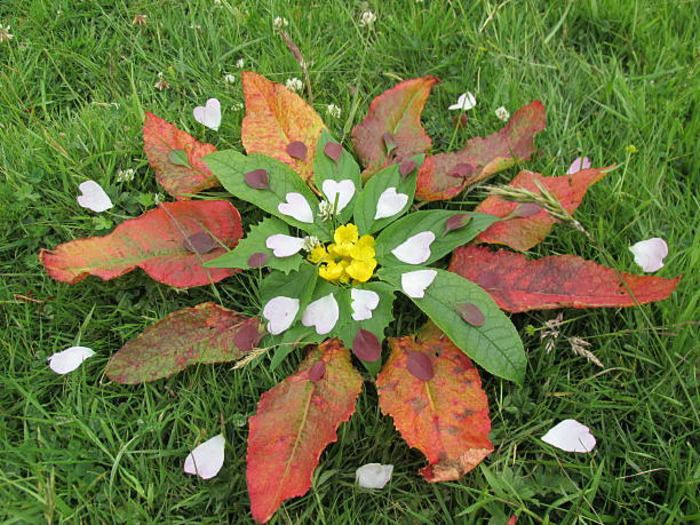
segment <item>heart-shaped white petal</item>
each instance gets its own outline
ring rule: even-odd
[[[100,185],[96,182],[92,180],[88,180],[79,185],[79,189],[82,193],[77,198],[77,202],[81,207],[86,208],[98,213],[103,212],[113,207],[111,199]]]
[[[81,364],[85,360],[95,355],[95,352],[90,348],[79,346],[74,346],[60,352],[55,353],[48,358],[50,369],[59,374],[63,375],[76,370]]]
[[[296,254],[305,246],[305,239],[282,234],[276,234],[266,238],[266,248],[273,250],[273,254],[277,257],[288,257]]]
[[[459,96],[457,103],[449,106],[448,109],[451,110],[461,110],[466,111],[474,108],[476,104],[476,100],[474,95],[470,92],[466,92]]]
[[[428,260],[431,255],[430,246],[435,239],[435,234],[431,231],[424,231],[410,237],[405,241],[390,252],[399,260],[408,264],[421,264]]]
[[[401,193],[397,193],[397,187],[389,187],[379,196],[374,220],[391,217],[401,212],[406,205],[409,199],[408,195]]]
[[[336,201],[336,196],[337,194],[338,202],[335,212],[337,213],[341,212],[351,201],[355,193],[355,185],[352,180],[346,179],[339,181],[328,179],[323,181],[322,186],[322,191],[329,203],[334,204]]]
[[[313,212],[307,200],[302,194],[295,192],[286,193],[286,201],[279,204],[278,207],[278,211],[283,214],[291,217],[301,222],[310,224],[314,222]]]
[[[407,296],[414,298],[424,298],[426,288],[431,285],[437,275],[437,271],[433,270],[415,270],[417,271],[406,272],[401,275],[401,283],[402,289]]]
[[[628,248],[634,255],[634,262],[641,267],[644,272],[654,272],[660,269],[664,266],[663,260],[668,254],[668,247],[665,241],[660,238],[653,238],[641,241]]]
[[[196,447],[186,458],[184,465],[184,472],[190,474],[198,475],[202,479],[209,479],[217,475],[223,465],[224,461],[225,438],[221,433]]]
[[[277,335],[288,329],[294,321],[300,307],[300,299],[283,296],[276,296],[265,304],[262,316],[268,321],[267,329],[270,334]]]
[[[368,320],[372,318],[372,311],[378,306],[380,298],[376,292],[369,290],[364,290],[356,288],[351,288],[351,300],[352,316],[353,320],[358,321]]]
[[[591,166],[591,160],[587,157],[577,157],[571,164],[567,171],[567,174],[570,175],[574,174],[582,170],[589,169]]]
[[[319,335],[323,335],[328,333],[333,329],[337,322],[339,317],[339,306],[332,292],[331,293],[309,304],[303,313],[302,318],[302,325],[309,327],[313,326]]]
[[[572,419],[567,419],[562,421],[550,429],[541,439],[545,442],[564,451],[571,452],[588,452],[592,451],[596,444],[596,440],[588,427]]]
[[[382,489],[391,479],[394,466],[390,464],[384,465],[377,463],[369,463],[359,467],[356,471],[356,482],[360,487],[368,489]]]
[[[206,101],[205,106],[198,106],[194,108],[193,113],[194,119],[199,123],[213,130],[218,131],[221,123],[221,106],[219,101],[215,98],[211,98]]]

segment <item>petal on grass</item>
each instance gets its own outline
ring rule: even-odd
[[[216,476],[222,467],[224,462],[225,439],[223,434],[219,434],[196,447],[187,457],[184,464],[184,472],[190,474],[197,475],[201,478],[206,480]]]
[[[63,375],[75,370],[87,359],[95,355],[95,352],[90,348],[79,346],[73,346],[61,352],[55,353],[48,358],[50,369],[59,374]]]
[[[79,189],[82,193],[77,198],[78,204],[82,207],[98,213],[103,212],[113,207],[112,201],[103,188],[96,182],[92,180],[88,180],[79,185]]]
[[[385,465],[378,463],[369,463],[359,467],[356,471],[356,482],[361,488],[370,489],[383,489],[392,477],[394,466],[390,464]]]
[[[588,427],[573,419],[567,419],[562,421],[550,429],[541,439],[545,442],[555,447],[568,452],[575,452],[584,453],[591,452],[596,444],[596,439],[593,435]]]
[[[641,267],[644,272],[656,272],[664,266],[663,260],[668,254],[668,247],[666,242],[661,238],[651,238],[646,240],[640,241],[628,248],[634,254],[634,262]]]
[[[194,118],[197,122],[214,131],[218,131],[221,123],[221,106],[219,101],[215,98],[209,98],[204,106],[198,106],[194,108],[193,113]]]

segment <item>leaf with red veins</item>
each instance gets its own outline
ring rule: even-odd
[[[511,216],[512,218],[494,223],[477,237],[477,242],[505,245],[519,251],[527,251],[545,239],[555,223],[559,222],[543,209],[528,209],[525,214],[517,213],[526,205],[506,200],[499,196],[491,195],[479,204],[475,211],[503,218]],[[582,201],[588,188],[604,177],[612,167],[583,170],[571,175],[545,177],[538,173],[524,170],[519,173],[508,186],[520,188],[539,194],[538,183],[556,197],[567,212],[572,215]]]
[[[210,144],[200,142],[186,132],[180,130],[170,123],[151,113],[146,113],[143,131],[144,149],[150,165],[154,169],[158,183],[172,196],[180,200],[189,199],[189,194],[194,194],[219,185],[218,181],[201,159],[206,155],[217,151],[216,147]]]
[[[653,276],[641,276],[623,273],[573,255],[548,256],[535,260],[529,259],[524,255],[505,250],[493,251],[486,247],[469,245],[459,248],[454,252],[449,269],[476,283],[488,292],[502,310],[515,313],[528,311],[560,308],[629,307],[665,299],[675,290],[680,278],[669,279]]]
[[[433,143],[421,125],[421,114],[432,87],[439,81],[436,77],[427,76],[404,81],[376,97],[370,105],[368,113],[364,120],[352,129],[352,138],[355,149],[364,166],[363,178],[368,178],[384,167],[395,162],[399,162],[414,155],[428,152]]]
[[[187,288],[215,283],[241,270],[212,268],[205,268],[202,264],[207,261],[219,257],[235,246],[242,235],[241,217],[237,209],[228,201],[200,201],[164,203],[138,217],[127,220],[118,226],[108,235],[75,240],[60,245],[53,250],[41,250],[39,257],[51,278],[73,285],[91,275],[110,281],[139,267],[157,282],[180,288]],[[211,237],[216,247],[203,254],[193,250],[191,239],[202,232]]]
[[[321,454],[327,445],[337,440],[336,432],[340,424],[348,420],[354,411],[356,400],[362,389],[362,377],[351,364],[349,351],[336,339],[330,339],[311,351],[295,373],[262,395],[255,415],[250,418],[247,455],[247,482],[253,518],[259,523],[265,523],[271,518],[284,500],[305,494],[311,486],[312,476]],[[319,375],[319,360],[325,364],[323,373]]]
[[[112,356],[106,368],[106,374],[111,380],[124,384],[134,384],[152,381],[170,376],[194,364],[208,364],[235,361],[256,346],[263,334],[259,330],[259,319],[245,316],[212,303],[206,302],[191,308],[185,308],[172,313],[163,319],[150,326],[141,334],[128,342]]]
[[[494,450],[488,436],[491,426],[488,410],[488,399],[482,388],[478,372],[469,359],[440,331],[430,323],[417,335],[389,339],[391,355],[376,380],[382,414],[391,416],[395,426],[409,446],[416,448],[426,456],[429,464],[419,471],[428,482],[457,480],[476,466]],[[422,354],[432,362],[432,376],[429,380],[422,379],[412,373],[410,367],[416,353]]]
[[[534,136],[546,128],[545,108],[540,101],[535,101],[519,109],[502,129],[486,137],[475,137],[469,140],[463,149],[456,152],[442,153],[427,157],[418,173],[416,197],[427,201],[451,199],[467,188],[485,180],[519,162],[529,159],[536,150]]]
[[[248,154],[259,153],[272,157],[291,166],[304,180],[308,180],[312,175],[317,142],[321,131],[325,127],[320,115],[299,96],[282,85],[273,82],[254,72],[246,71],[241,74],[246,108],[246,113],[242,122],[241,139]]]

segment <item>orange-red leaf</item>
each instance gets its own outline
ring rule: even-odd
[[[533,261],[524,255],[505,250],[493,251],[488,248],[470,245],[460,248],[454,252],[449,269],[478,284],[488,292],[501,309],[510,312],[517,312],[568,307],[577,308],[604,307],[627,307],[666,299],[675,289],[681,277],[670,279],[653,276],[640,276],[617,271],[573,255],[548,256]]]
[[[389,164],[417,154],[429,151],[433,143],[421,125],[420,117],[433,85],[439,80],[432,76],[405,80],[376,97],[370,105],[368,113],[364,120],[353,128],[352,137],[356,152],[366,168],[363,174],[365,178]]]
[[[488,413],[488,399],[481,387],[480,376],[472,363],[441,331],[429,324],[417,335],[389,339],[391,355],[376,380],[382,413],[391,416],[397,429],[409,446],[419,449],[427,458],[429,464],[420,471],[428,482],[456,480],[476,466],[494,449],[488,437],[491,425]],[[432,378],[428,380],[420,379],[409,370],[410,359],[413,354],[423,355],[432,362]]]
[[[536,101],[519,109],[502,129],[486,137],[476,137],[469,140],[463,149],[457,152],[443,153],[428,157],[421,167],[418,175],[416,196],[420,199],[429,201],[449,199],[454,197],[467,187],[482,181],[520,161],[527,160],[536,151],[534,136],[546,127],[545,109],[540,101]]]
[[[305,494],[311,485],[313,472],[325,447],[337,439],[336,432],[339,425],[349,419],[355,409],[355,402],[362,389],[362,377],[351,364],[349,351],[340,344],[339,340],[332,339],[313,349],[299,367],[299,371],[261,396],[256,415],[250,418],[247,457],[247,482],[252,514],[256,522],[263,523],[269,520],[284,500]],[[315,366],[318,361],[324,362],[325,366]]]
[[[579,171],[574,174],[552,177],[545,177],[538,173],[524,170],[519,173],[509,185],[515,188],[522,188],[540,194],[537,182],[556,197],[568,213],[572,214],[579,206],[588,188],[605,176],[609,168],[596,168]],[[478,242],[505,245],[520,251],[526,251],[538,244],[545,238],[557,221],[542,208],[535,213],[526,217],[515,217],[495,223],[477,237]],[[504,218],[516,211],[520,204],[497,196],[489,196],[477,207],[475,211]]]
[[[246,107],[246,113],[242,123],[241,136],[242,142],[248,154],[259,153],[272,157],[291,166],[304,180],[308,180],[312,174],[317,141],[324,125],[319,115],[304,100],[284,86],[273,82],[254,72],[247,71],[242,73],[242,81]],[[307,148],[303,158],[293,158],[288,151],[288,146],[293,143],[292,154],[301,147],[295,142],[300,142]]]
[[[155,170],[157,182],[172,196],[178,199],[188,199],[190,194],[195,194],[206,189],[217,186],[218,182],[201,158],[206,155],[217,151],[216,147],[210,144],[200,142],[186,132],[180,130],[170,123],[149,112],[146,116],[143,129],[144,147],[145,152],[151,166]],[[187,162],[189,166],[173,162],[173,152],[179,152]]]
[[[185,308],[172,313],[163,319],[148,327],[143,333],[126,343],[110,360],[106,368],[106,374],[110,379],[119,383],[130,384],[152,381],[170,376],[194,364],[207,364],[227,362],[238,359],[258,343],[261,336],[258,319],[245,316],[208,301],[192,308]]]
[[[51,277],[73,285],[91,274],[105,280],[113,279],[140,267],[156,281],[175,287],[186,288],[214,283],[228,277],[237,271],[231,269],[203,268],[202,263],[218,257],[227,251],[222,246],[232,248],[242,236],[241,217],[236,208],[228,201],[181,201],[172,203],[166,203],[135,218],[127,220],[106,236],[81,239],[61,244],[53,250],[41,250],[39,257]],[[207,253],[197,253],[191,244],[200,245],[205,243],[189,241],[200,238],[205,234],[215,241],[207,249]]]

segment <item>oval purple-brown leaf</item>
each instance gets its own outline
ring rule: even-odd
[[[538,213],[542,210],[542,207],[534,203],[522,203],[514,210],[513,214],[514,216],[524,218],[532,216]]]
[[[324,154],[337,163],[341,157],[343,148],[340,144],[333,142],[327,142],[324,148]]]
[[[465,178],[471,176],[475,171],[475,166],[469,163],[462,162],[455,165],[453,169],[447,174],[450,176],[456,178]]]
[[[468,223],[471,217],[467,214],[460,214],[449,217],[446,221],[445,224],[445,234],[446,234],[452,231],[460,229]]]
[[[247,263],[250,268],[258,268],[263,266],[267,261],[268,257],[266,253],[260,252],[256,252],[251,255],[248,259]]]
[[[476,305],[472,303],[463,303],[457,307],[458,312],[464,321],[473,326],[482,326],[485,322],[485,317],[483,313],[480,308]]]
[[[290,157],[298,160],[305,161],[307,154],[307,146],[302,142],[298,141],[294,141],[289,143],[286,147],[286,151]]]
[[[243,352],[247,352],[256,347],[262,337],[263,334],[260,333],[256,324],[249,323],[242,327],[234,336],[233,341],[236,347]]]
[[[252,171],[245,173],[244,178],[246,184],[250,187],[257,189],[269,189],[269,179],[267,170],[263,169],[257,169]]]
[[[381,354],[381,345],[377,337],[371,332],[364,329],[360,329],[354,338],[352,346],[353,353],[360,359],[364,361],[373,362],[380,358]]]
[[[319,360],[313,365],[309,368],[308,377],[309,380],[316,382],[323,378],[325,374],[326,368],[325,362],[323,360]]]
[[[416,169],[416,162],[410,159],[407,159],[400,163],[399,168],[399,172],[401,177],[405,177]]]
[[[413,351],[408,351],[407,362],[407,370],[415,377],[423,381],[428,381],[432,379],[434,375],[434,371],[430,357],[425,353]]]
[[[207,233],[203,231],[201,231],[191,235],[184,240],[183,245],[187,251],[201,255],[208,253],[215,249],[218,245],[214,239]]]

